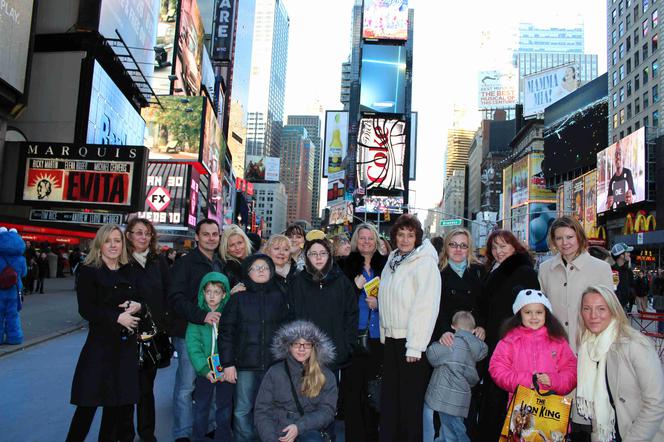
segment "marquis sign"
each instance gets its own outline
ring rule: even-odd
[[[20,158],[19,184],[16,197],[17,203],[45,207],[83,207],[91,209],[135,210],[144,186],[144,168],[148,150],[142,146],[82,145],[68,145],[56,143],[26,142],[20,146]]]

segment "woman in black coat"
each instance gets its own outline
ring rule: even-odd
[[[150,221],[134,217],[128,224],[125,232],[128,258],[128,265],[132,278],[135,282],[138,293],[148,310],[160,336],[153,338],[153,346],[161,343],[168,344],[167,327],[168,310],[167,305],[167,298],[169,279],[169,267],[165,258],[157,254],[157,234],[156,230]],[[139,368],[139,381],[140,395],[137,407],[137,432],[142,441],[155,441],[155,404],[153,390],[158,367],[168,366],[170,355],[166,348],[157,348],[162,359],[153,361],[149,355],[144,355]]]
[[[88,432],[98,406],[103,406],[103,414],[99,437],[99,441],[133,441],[133,405],[138,402],[139,391],[137,342],[134,331],[138,326],[141,307],[129,271],[123,234],[118,225],[103,225],[98,231],[78,277],[77,294],[79,312],[89,323],[89,331],[77,364],[72,384],[71,403],[77,406],[69,430],[67,441],[84,441]]]
[[[233,224],[224,229],[221,236],[219,246],[219,253],[223,263],[223,274],[228,277],[232,291],[232,293],[236,292],[235,286],[241,282],[241,278],[242,272],[241,268],[243,260],[251,254],[252,249],[250,240],[242,228]]]
[[[509,230],[498,230],[491,233],[487,241],[487,268],[490,272],[485,278],[482,302],[480,303],[486,326],[486,342],[489,348],[489,353],[485,361],[489,361],[500,337],[500,329],[505,320],[513,316],[512,306],[520,289],[540,289],[538,278],[528,251],[520,241]],[[479,440],[498,440],[505,417],[508,397],[506,392],[495,385],[487,371],[485,369],[480,375],[483,379],[484,388],[482,406],[480,412],[480,430],[483,434]]]
[[[288,286],[290,285],[299,271],[295,263],[291,259],[291,241],[287,236],[280,234],[274,234],[268,239],[262,251],[271,258],[275,266],[275,281],[284,294],[287,293]]]
[[[480,308],[483,290],[483,279],[485,275],[485,268],[476,259],[472,240],[472,236],[466,228],[456,228],[447,233],[443,241],[439,264],[441,275],[441,299],[439,312],[432,336],[432,341],[439,340],[445,345],[452,346],[454,341],[454,331],[451,326],[453,316],[459,311],[466,311],[471,312],[475,319],[477,326],[473,332],[478,338],[484,340],[486,323],[484,315],[484,310]],[[470,438],[478,430],[476,421],[480,399],[480,385],[472,388],[472,397],[468,417],[465,421],[466,431]],[[425,437],[433,439],[433,411],[425,405]]]
[[[341,385],[345,425],[345,441],[378,441],[379,414],[369,406],[367,399],[367,388],[369,381],[379,375],[383,359],[383,346],[380,341],[378,298],[374,296],[367,296],[364,290],[364,284],[375,277],[380,276],[387,261],[387,257],[380,254],[378,250],[379,236],[375,227],[370,224],[361,224],[356,228],[351,240],[351,253],[346,257],[339,260],[338,264],[348,278],[354,285],[358,308],[358,332],[369,329],[369,354],[357,352],[352,356],[350,366],[343,371]]]

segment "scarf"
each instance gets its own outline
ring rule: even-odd
[[[288,275],[290,270],[291,266],[290,262],[288,262],[283,266],[281,267],[275,266],[275,269],[276,273],[286,279]]]
[[[466,260],[460,263],[456,263],[449,259],[448,263],[452,270],[456,273],[457,273],[460,278],[463,278],[463,275],[468,265],[468,261]]]
[[[394,253],[393,257],[390,261],[389,264],[390,270],[391,268],[392,273],[394,273],[399,265],[409,257],[416,249],[415,248],[409,252],[405,253],[402,254],[402,252],[398,250]]]
[[[606,380],[606,360],[609,349],[617,337],[617,322],[614,318],[607,328],[597,336],[589,331],[584,333],[578,355],[577,407],[580,414],[585,417],[593,420],[598,431],[600,442],[613,441],[616,421],[615,411],[610,403]]]
[[[147,260],[147,257],[150,250],[148,249],[141,253],[135,251],[131,254],[137,262],[144,268],[145,268]]]

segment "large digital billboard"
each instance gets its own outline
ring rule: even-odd
[[[529,196],[530,200],[542,200],[553,201],[555,198],[555,193],[548,189],[546,185],[546,181],[542,169],[542,163],[544,159],[544,154],[540,152],[530,153],[528,162],[529,168],[529,177],[530,181],[529,186]]]
[[[204,27],[199,9],[196,0],[181,0],[177,45],[177,50],[175,66],[175,72],[176,78],[173,91],[175,94],[190,95],[198,95],[200,91],[200,87],[202,78],[202,54],[205,50],[204,43]]]
[[[367,189],[404,190],[403,168],[406,145],[406,123],[402,120],[378,118],[362,118],[359,123],[357,146],[357,172],[360,186]]]
[[[348,147],[349,116],[348,111],[326,111],[324,148],[323,171],[323,177],[327,178],[330,174],[338,172],[342,170],[342,164],[346,158]]]
[[[478,80],[479,86],[478,101],[479,109],[496,109],[513,108],[518,100],[518,75],[514,68],[507,70],[489,70],[479,71]]]
[[[508,165],[503,169],[502,173],[503,183],[502,206],[502,217],[503,221],[502,228],[507,230],[511,230],[511,218],[512,196],[512,165]]]
[[[20,147],[19,173],[17,203],[51,207],[64,206],[77,206],[92,209],[108,209],[129,211],[137,208],[143,185],[143,170],[146,159],[146,150],[144,146],[74,145],[65,145],[57,143],[23,143]]]
[[[645,168],[645,128],[641,128],[611,145],[597,154],[597,212],[601,213],[609,210],[627,206],[645,200],[646,175]]]
[[[142,114],[145,119],[147,126],[145,133],[145,144],[150,150],[150,159],[158,161],[169,160],[199,162],[203,117],[203,103],[206,98],[201,96],[191,97],[161,96],[160,100],[162,107],[155,105],[143,109]]]
[[[142,145],[144,141],[144,134],[146,125],[143,119],[97,61],[95,60],[94,65],[86,142],[92,144],[133,145]]]
[[[525,156],[513,163],[512,168],[512,207],[518,206],[527,202],[529,197],[529,180],[530,182],[528,163],[528,156]]]
[[[111,39],[118,39],[117,32],[129,49],[140,69],[147,79],[152,78],[154,67],[154,48],[156,40],[158,18],[160,6],[160,0],[135,0],[131,1],[111,0],[102,0],[99,21],[99,32],[105,37]]]
[[[34,0],[1,0],[0,5],[0,33],[2,40],[0,54],[0,79],[20,93],[24,93],[28,57]]]
[[[235,0],[216,0],[215,4],[214,19],[212,37],[212,58],[216,61],[230,61],[232,57],[233,37],[234,31],[233,27],[235,22]]]
[[[265,181],[279,181],[280,167],[280,157],[275,157],[259,156],[247,155],[245,158],[246,162],[245,169],[245,179],[252,182]]]
[[[376,39],[407,40],[408,20],[408,0],[364,0],[363,27],[362,36],[366,39]]]
[[[383,213],[388,212],[398,214],[403,213],[403,208],[404,202],[402,196],[375,196],[373,195],[369,196],[365,195],[356,197],[356,207],[355,211],[358,213]]]
[[[548,250],[547,235],[550,227],[557,215],[555,202],[538,202],[529,204],[528,242],[530,249],[536,252],[545,252]]]
[[[151,221],[157,226],[170,226],[179,225],[184,226],[186,218],[187,202],[187,194],[189,187],[188,177],[191,166],[184,164],[149,162],[146,184],[146,198],[137,216]]]
[[[580,73],[578,64],[568,64],[568,65],[547,69],[525,77],[523,89],[524,95],[523,112],[526,117],[545,112],[544,109],[579,88],[581,82],[580,77]]]
[[[404,46],[387,45],[365,44],[362,50],[361,85],[360,96],[360,109],[365,112],[404,113],[406,73],[406,51]]]
[[[161,4],[158,17],[156,43],[154,49],[154,71],[150,82],[153,89],[157,95],[167,95],[171,94],[171,82],[169,78],[173,71],[175,59],[175,45],[177,12],[178,0],[161,0]]]

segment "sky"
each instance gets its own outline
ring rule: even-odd
[[[507,29],[523,20],[548,25],[583,22],[585,27],[585,52],[599,55],[599,76],[606,71],[606,0],[557,0],[553,2],[518,0],[459,2],[436,0],[409,0],[409,7],[415,10],[414,27],[413,81],[412,109],[418,112],[418,144],[417,181],[410,186],[417,191],[410,195],[411,205],[426,208],[435,206],[442,198],[444,157],[448,127],[452,127],[452,111],[455,106],[463,106],[474,112],[477,107],[477,72],[488,63],[480,51],[480,32],[484,29]],[[311,113],[318,109],[331,110],[343,108],[339,100],[342,63],[347,60],[350,50],[350,31],[353,0],[284,0],[290,17],[290,30],[285,115]],[[479,113],[476,118],[466,123],[471,130],[479,127]]]

